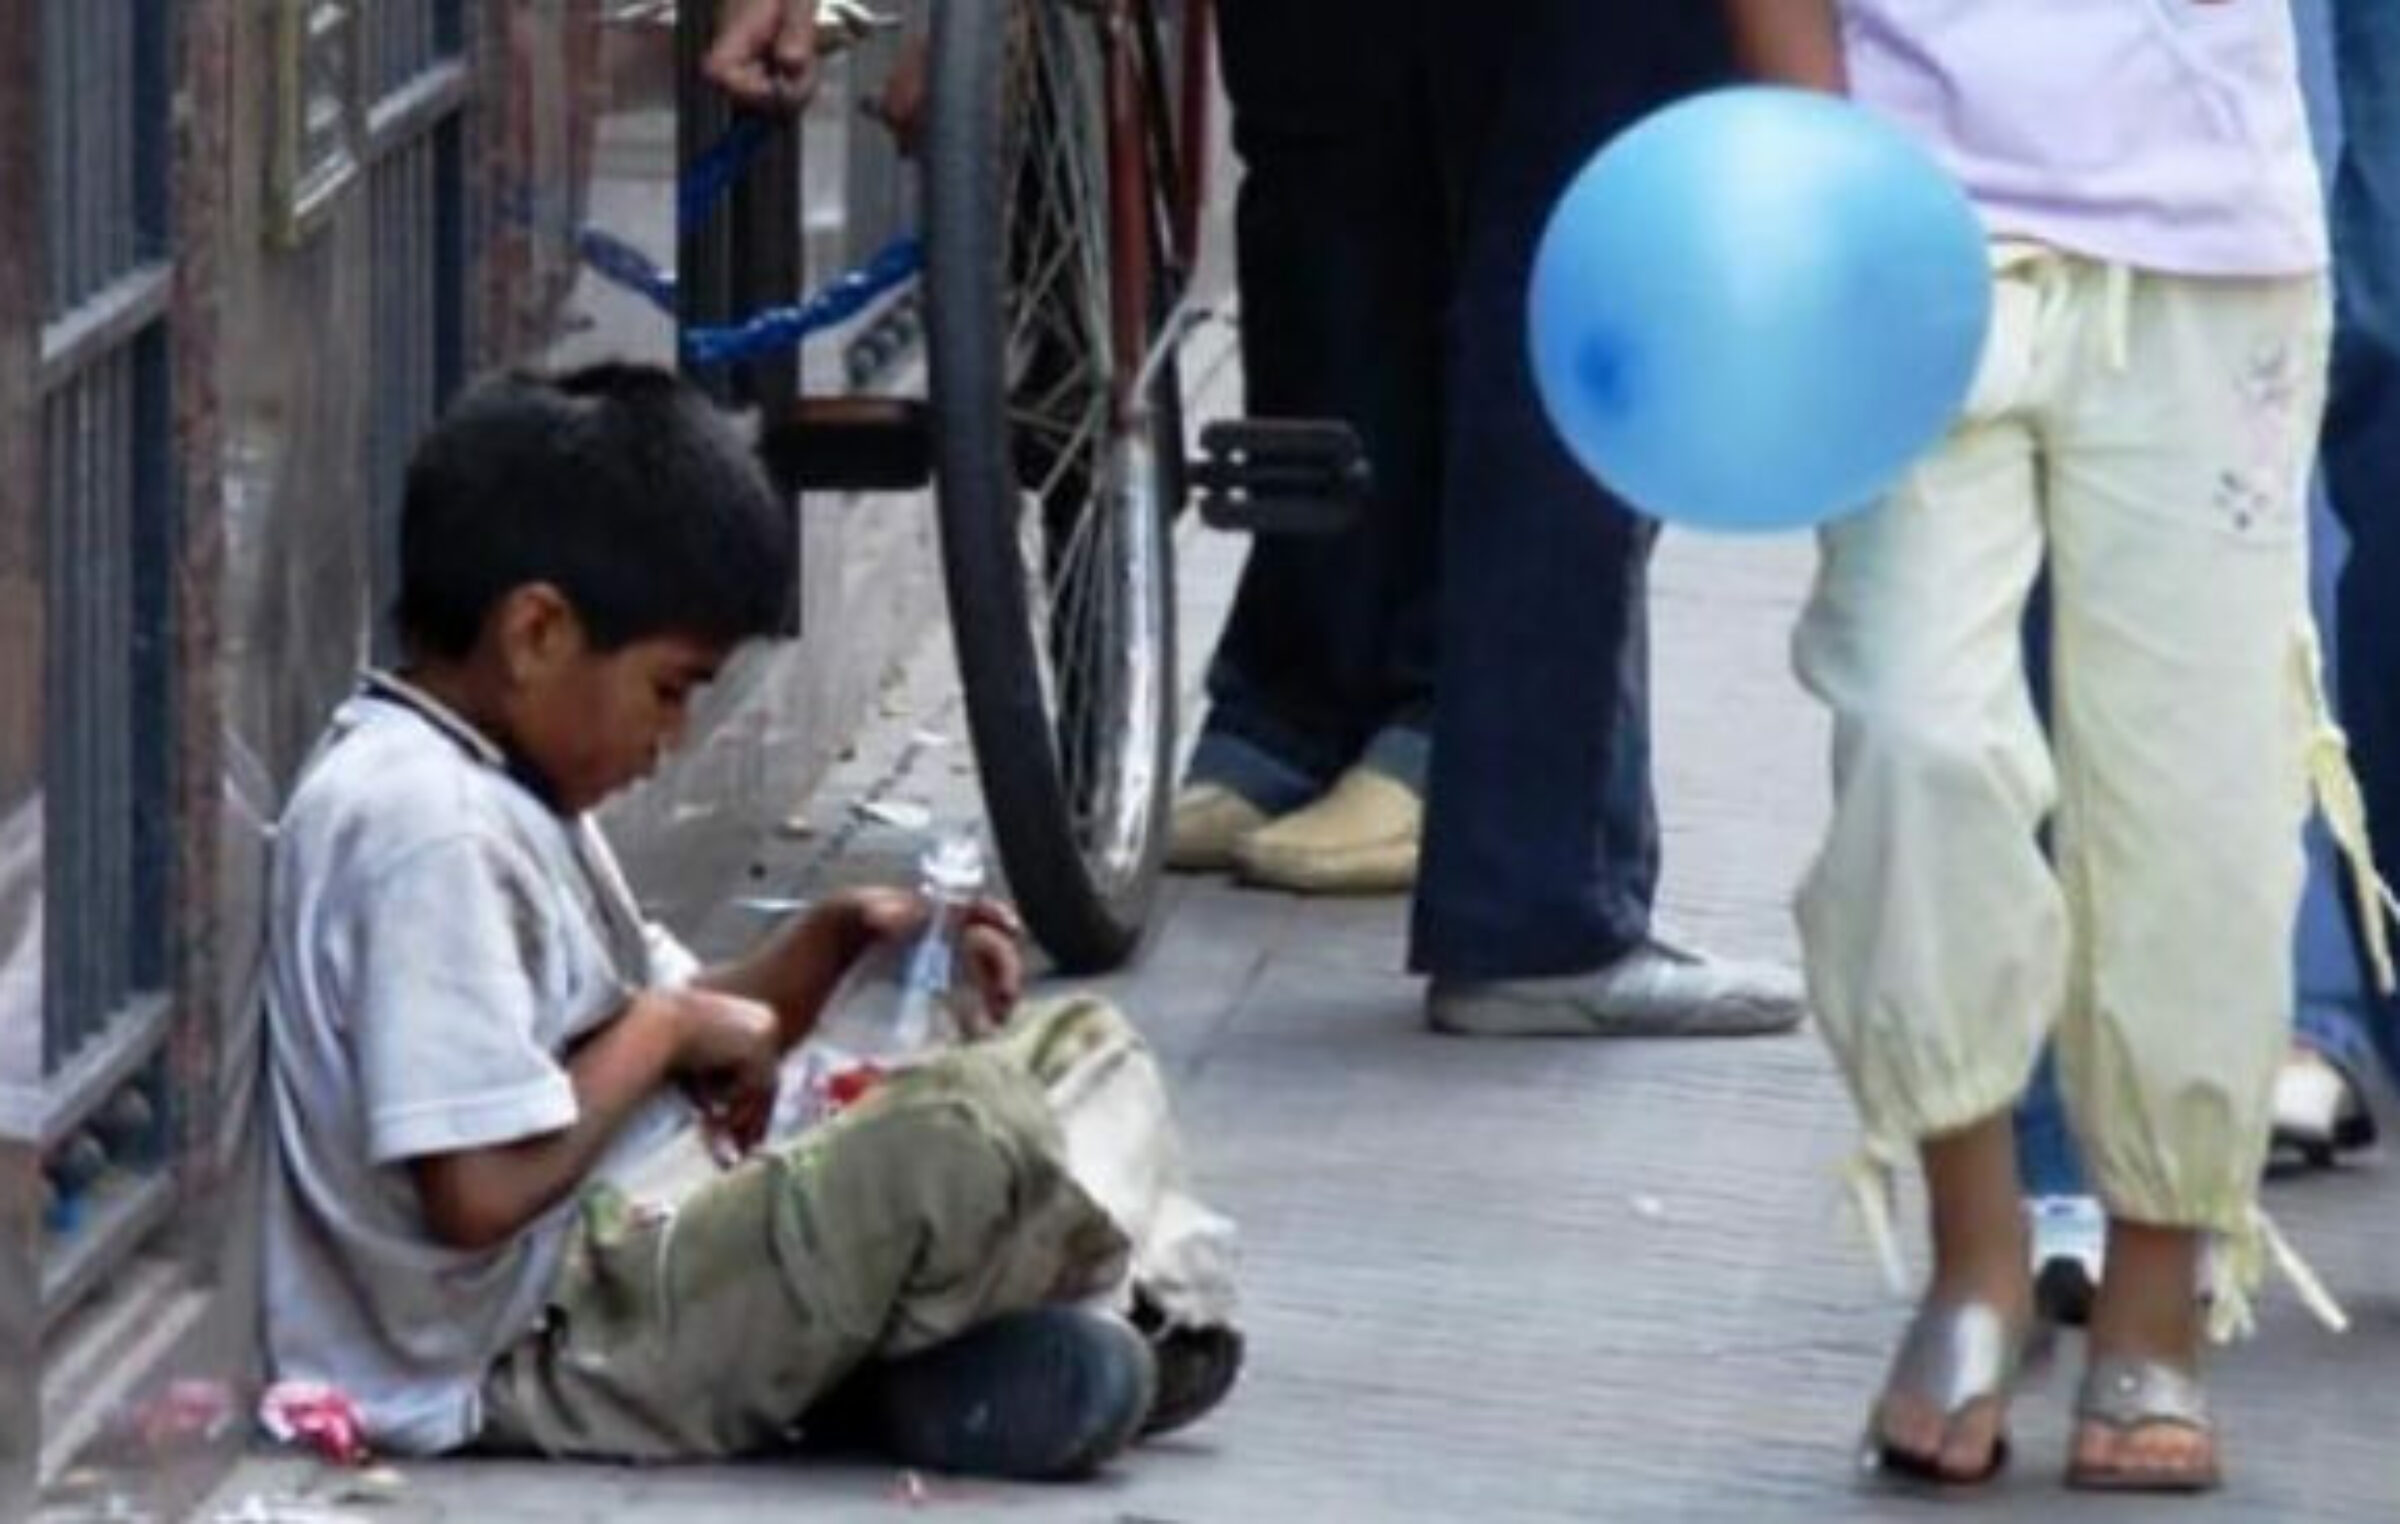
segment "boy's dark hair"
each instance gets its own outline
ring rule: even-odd
[[[492,609],[514,589],[535,582],[553,583],[574,606],[594,646],[604,652],[656,635],[681,635],[727,646],[782,631],[795,593],[795,525],[749,448],[704,394],[667,370],[629,363],[606,363],[551,376],[518,370],[472,387],[421,440],[408,466],[402,515],[397,626],[410,652],[453,660],[471,652]]]

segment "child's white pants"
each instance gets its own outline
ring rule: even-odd
[[[2307,597],[2306,487],[2322,407],[2329,315],[2321,279],[2204,280],[2152,276],[2027,246],[1997,251],[1995,328],[1964,422],[1887,501],[1825,533],[1818,584],[1794,646],[1799,675],[1836,715],[1835,817],[1797,902],[1813,1002],[1878,1148],[1887,1155],[2002,1112],[2019,1097],[2045,1036],[2056,1035],[2064,1090],[2099,1191],[2114,1213],[2142,1222],[2246,1231],[2268,1142],[2270,1089],[2291,1040],[2292,945],[2314,745],[2324,739]],[[2051,576],[2053,689],[2047,734],[2030,697],[2020,637],[2028,596],[2046,562]]]

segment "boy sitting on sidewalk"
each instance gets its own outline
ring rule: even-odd
[[[648,772],[684,732],[690,700],[740,643],[778,630],[794,578],[793,528],[741,441],[700,395],[661,370],[603,365],[553,379],[511,376],[473,391],[423,442],[409,471],[402,529],[401,671],[371,676],[335,717],[295,790],[275,847],[268,984],[274,1148],[266,1236],[268,1345],[275,1376],[332,1382],[358,1400],[375,1444],[409,1454],[480,1448],[647,1461],[754,1453],[824,1428],[867,1439],[904,1465],[1026,1478],[1088,1474],[1139,1435],[1193,1420],[1231,1386],[1239,1339],[1190,1310],[1223,1299],[1168,1274],[1144,1301],[1183,1331],[1148,1341],[1124,1320],[1076,1302],[1116,1296],[1155,1224],[1077,1183],[1055,1093],[1081,1056],[1109,1048],[1154,1084],[1140,1043],[1105,1006],[1073,1001],[891,1078],[848,1111],[659,1209],[634,1205],[617,1182],[696,1115],[718,1144],[754,1151],[772,1113],[779,1066],[857,958],[920,925],[925,907],[905,892],[836,895],[736,965],[707,971],[641,915],[588,811]],[[1021,978],[1012,917],[988,902],[970,913],[963,958],[994,1013],[1012,1005]]]

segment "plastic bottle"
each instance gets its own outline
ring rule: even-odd
[[[884,1073],[904,1067],[960,1040],[968,1030],[960,1019],[960,1002],[972,995],[960,985],[958,960],[966,913],[985,885],[985,862],[979,842],[970,835],[948,835],[936,840],[921,858],[918,889],[932,912],[925,926],[900,953],[886,989],[844,990],[803,1049],[797,1104],[775,1129],[820,1121],[862,1095]]]

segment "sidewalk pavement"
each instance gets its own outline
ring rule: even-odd
[[[2073,1363],[2032,1384],[2016,1412],[2017,1471],[1987,1497],[1940,1506],[1862,1487],[1849,1464],[1863,1411],[1902,1316],[1837,1204],[1836,1166],[1856,1143],[1845,1098],[1816,1036],[1716,1045],[1463,1042],[1424,1030],[1419,985],[1403,975],[1404,908],[1399,901],[1306,902],[1186,880],[1173,884],[1147,957],[1108,985],[1168,1060],[1207,1194],[1243,1224],[1252,1368],[1237,1397],[1208,1424],[1127,1460],[1094,1485],[1053,1489],[909,1482],[887,1470],[770,1464],[650,1470],[469,1462],[408,1465],[396,1500],[341,1513],[364,1521],[880,1521],[920,1506],[931,1516],[1107,1524],[1372,1524],[1376,1521],[1983,1519],[2378,1520],[2400,1515],[2400,1243],[2386,1168],[2374,1163],[2276,1188],[2272,1208],[2357,1320],[2346,1338],[2323,1334],[2286,1294],[2268,1293],[2261,1336],[2219,1368],[2232,1487],[2216,1499],[2168,1505],[2072,1499],[2057,1488]],[[1656,688],[1670,921],[1691,939],[1729,955],[1792,957],[1787,895],[1823,817],[1823,726],[1789,678],[1783,645],[1809,568],[1807,544],[1668,539],[1657,578]],[[945,639],[938,631],[851,755],[758,864],[763,900],[857,878],[905,878],[913,835],[878,818],[924,804],[949,817],[974,811]],[[1230,595],[1241,545],[1205,533],[1186,539],[1184,667],[1193,680]],[[259,1461],[237,1473],[211,1510],[307,1496],[323,1479],[295,1462]],[[757,925],[764,909],[730,906],[705,937],[720,944]]]

